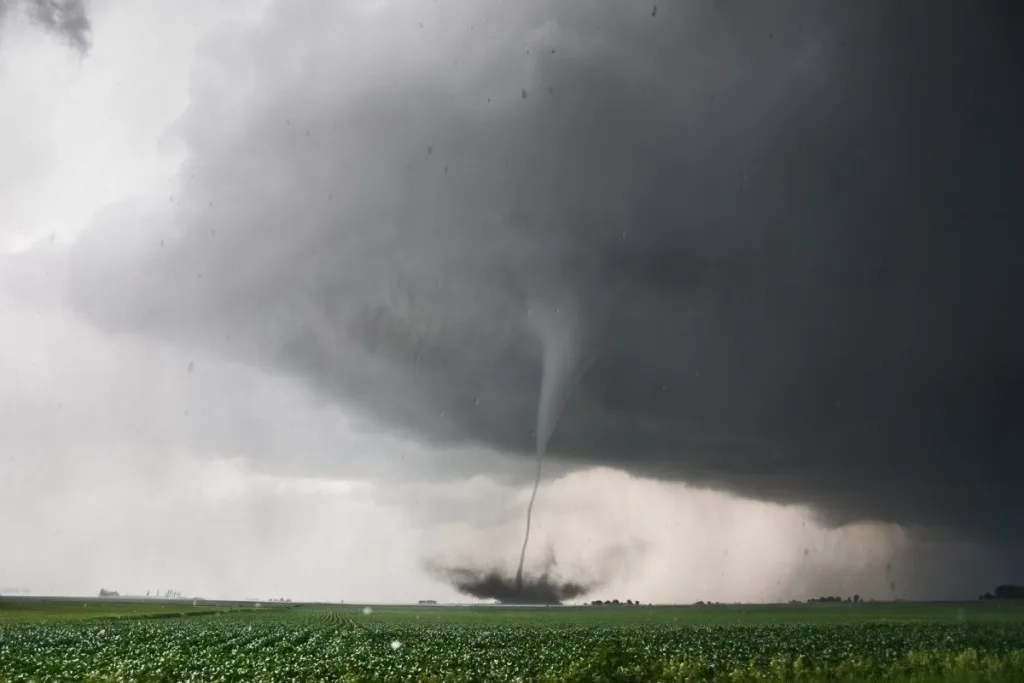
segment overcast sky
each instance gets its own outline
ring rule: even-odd
[[[867,597],[972,597],[1020,571],[1024,511],[1011,484],[1021,472],[1021,328],[1015,307],[992,295],[1017,285],[1006,224],[1020,225],[1005,190],[1020,184],[1019,139],[1004,137],[1021,105],[1006,76],[1016,57],[984,18],[937,11],[928,32],[902,36],[917,15],[840,3],[827,12],[806,1],[718,10],[712,2],[656,9],[608,0],[582,10],[545,2],[349,2],[92,0],[63,16],[40,15],[35,2],[0,2],[0,534],[0,588],[69,594],[177,589],[189,595],[363,601],[464,600],[427,569],[437,564],[515,569],[539,432],[552,436],[527,567],[538,572],[554,555],[558,576],[597,583],[593,596],[651,601],[772,600],[858,593]],[[925,78],[928,51],[991,77],[968,105],[944,107],[930,129],[916,115],[955,97],[957,83]],[[961,64],[944,47],[962,24],[986,48]],[[536,420],[545,372],[565,407]],[[995,181],[952,173],[978,155],[994,168]],[[990,137],[948,143],[968,120]],[[960,222],[966,214],[986,240],[968,243]]]

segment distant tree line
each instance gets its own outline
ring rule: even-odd
[[[1015,600],[1024,600],[1024,586],[1004,584],[997,587],[994,593],[987,592],[978,599],[985,600],[1010,599]]]
[[[825,596],[807,599],[805,603],[862,603],[862,598],[858,593],[851,597]],[[589,605],[598,606],[641,606],[641,602],[628,599],[622,603],[617,599],[610,600],[593,600]],[[698,601],[693,606],[705,606],[709,607],[720,606],[726,603]],[[790,604],[801,604],[800,600],[791,600]]]
[[[825,596],[813,598],[807,600],[808,603],[860,603],[861,599],[859,595],[855,594],[854,596],[844,598],[837,596]]]

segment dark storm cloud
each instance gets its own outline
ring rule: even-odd
[[[88,51],[91,41],[91,26],[85,0],[0,0],[0,23],[11,10],[23,9],[27,13],[30,19],[48,31],[59,34],[82,52]]]
[[[688,2],[651,9],[634,3],[451,2],[372,10],[278,3],[260,32],[218,39],[217,65],[198,68],[191,109],[180,128],[192,150],[178,193],[153,215],[113,215],[84,239],[76,255],[78,305],[104,323],[200,344],[289,373],[386,428],[431,443],[480,443],[511,452],[533,452],[544,335],[571,327],[578,357],[594,361],[572,391],[549,445],[551,457],[719,487],[764,499],[813,504],[834,522],[872,519],[1020,540],[1024,386],[1024,326],[1020,319],[1024,96],[1019,19],[1002,3],[906,2]]]

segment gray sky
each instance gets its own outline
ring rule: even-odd
[[[16,19],[23,22],[27,20],[65,41],[74,48],[83,53],[89,49],[91,38],[91,25],[85,0],[0,0],[0,24],[11,14],[17,14]]]
[[[0,342],[0,536],[19,550],[0,559],[0,584],[44,593],[171,588],[204,595],[371,600],[455,599],[455,593],[423,570],[431,561],[514,564],[528,491],[544,345],[561,338],[566,376],[578,375],[555,429],[528,567],[539,567],[552,547],[564,576],[597,572],[608,596],[656,601],[779,599],[825,593],[915,596],[974,595],[1005,579],[1019,557],[1022,509],[1006,483],[1020,467],[1013,382],[1019,381],[1021,328],[997,294],[1014,284],[1002,216],[1021,217],[1005,200],[1019,143],[988,98],[1019,106],[1007,92],[1005,48],[983,18],[934,12],[910,44],[937,60],[954,24],[973,27],[982,52],[935,66],[985,67],[990,79],[970,106],[946,107],[931,127],[911,124],[963,83],[938,80],[908,94],[920,66],[895,38],[916,15],[839,3],[829,11],[799,2],[717,9],[709,2],[652,10],[625,3],[418,3],[164,2],[136,5],[96,0],[85,22],[41,21],[33,3],[0,4],[0,150]],[[981,247],[961,237],[962,209],[951,188],[973,200]],[[982,179],[954,174],[996,141],[985,162],[1004,173]],[[972,143],[949,141],[967,120],[989,125]]]

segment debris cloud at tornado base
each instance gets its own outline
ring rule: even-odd
[[[544,553],[539,563],[533,563],[527,568],[509,564],[509,560],[485,559],[489,554],[481,553],[474,559],[472,548],[464,548],[461,556],[439,556],[425,562],[423,567],[429,575],[452,586],[464,595],[479,599],[495,600],[504,604],[531,605],[556,605],[590,595],[605,587],[615,579],[625,576],[628,562],[644,554],[645,549],[636,543],[616,544],[589,553],[587,566],[558,563],[556,544],[548,540],[544,547]]]
[[[478,570],[466,567],[454,567],[441,571],[437,571],[434,575],[450,584],[462,593],[480,599],[493,599],[506,604],[522,604],[553,605],[585,595],[600,586],[581,583],[571,580],[560,581],[547,573],[534,576],[517,571],[515,575],[511,576],[495,568]]]

